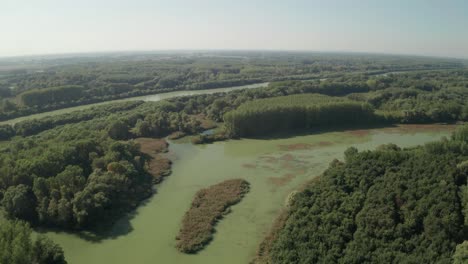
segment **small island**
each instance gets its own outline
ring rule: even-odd
[[[195,253],[200,250],[212,240],[215,225],[222,216],[228,213],[231,206],[239,202],[249,190],[249,183],[242,179],[230,179],[200,190],[196,194],[190,208],[186,213],[182,222],[182,226],[176,239],[178,240],[176,246],[179,251],[186,253]]]

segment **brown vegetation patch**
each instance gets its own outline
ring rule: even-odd
[[[313,147],[312,144],[302,143],[297,143],[295,144],[283,145],[279,145],[280,150],[287,151],[301,150],[305,150],[309,149]]]
[[[290,154],[286,154],[280,157],[280,159],[284,161],[292,161],[294,160],[294,156]]]
[[[249,189],[249,183],[242,179],[227,180],[222,182],[200,190],[196,193],[190,209],[186,213],[183,219],[181,228],[177,237],[177,249],[182,252],[187,253],[194,253],[200,250],[209,243],[213,236],[214,231],[214,227],[218,220],[229,211],[230,206],[238,203]]]
[[[199,121],[200,123],[200,127],[204,129],[205,130],[216,128],[217,126],[216,122],[208,118],[203,114],[197,114],[199,115],[194,115],[195,119]]]
[[[299,169],[297,172],[297,174],[305,174],[306,172],[306,170],[304,169]]]
[[[261,168],[268,170],[274,171],[276,170],[272,167],[267,165],[260,166],[263,167]]]
[[[263,156],[259,157],[259,161],[255,168],[261,168],[277,172],[283,171],[286,173],[290,173],[301,174],[305,173],[307,166],[308,166],[308,162],[304,160],[297,158],[300,156],[293,155],[288,153],[278,157],[270,156]]]
[[[244,168],[254,169],[257,168],[257,165],[253,164],[246,163],[242,165]]]
[[[292,173],[287,173],[280,177],[270,177],[269,180],[273,185],[278,186],[278,187],[283,186],[287,184],[296,177],[296,174]]]
[[[295,168],[296,166],[296,164],[294,162],[290,161],[285,161],[287,162],[283,162],[281,165],[282,170],[283,169],[290,170]]]
[[[187,135],[183,132],[181,131],[177,131],[172,133],[168,136],[168,139],[173,140],[179,139]]]
[[[259,158],[265,162],[274,164],[278,163],[278,159],[276,157],[270,156],[263,156]]]
[[[172,163],[170,159],[166,157],[162,154],[168,151],[169,144],[164,139],[146,138],[138,138],[134,140],[140,144],[140,151],[147,155],[146,166],[147,166],[147,170],[153,177],[153,182],[158,183],[162,181],[163,177],[168,176],[171,172],[171,167]]]
[[[279,145],[279,149],[283,151],[289,151],[304,150],[308,150],[319,147],[323,147],[333,145],[333,142],[326,141],[322,141],[314,144],[304,143],[300,143],[285,145]]]
[[[360,137],[364,137],[369,135],[370,134],[370,130],[350,130],[345,132],[348,134],[349,134],[353,136]]]
[[[322,147],[329,146],[333,145],[333,142],[327,141],[321,141],[317,143],[316,146]]]
[[[140,151],[146,154],[150,155],[167,152],[168,151],[168,147],[169,145],[166,140],[162,139],[152,138],[146,138],[140,137],[142,138],[136,138],[135,141],[140,144]]]
[[[162,181],[163,177],[170,175],[172,171],[171,170],[172,161],[169,159],[160,155],[156,155],[155,157],[150,160],[147,164],[148,168],[148,172],[153,176],[153,182],[155,183],[159,183]]]
[[[396,127],[388,129],[390,131],[388,132],[399,133],[408,133],[427,132],[436,132],[449,131],[453,131],[456,129],[456,125],[433,124],[406,124],[404,125],[399,125]]]

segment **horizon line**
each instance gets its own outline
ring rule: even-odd
[[[283,49],[247,49],[212,48],[208,49],[165,49],[143,50],[130,50],[121,49],[123,50],[83,51],[74,52],[42,53],[37,53],[17,55],[0,55],[0,60],[9,59],[17,59],[24,58],[64,56],[75,57],[82,57],[88,55],[95,55],[128,54],[134,54],[138,53],[142,54],[159,53],[179,53],[202,52],[254,52],[301,53],[313,53],[336,54],[347,54],[352,55],[352,54],[375,55],[394,56],[430,58],[439,59],[468,60],[468,56],[464,57],[457,57],[437,55],[429,55],[409,53],[378,52],[364,51],[329,50]]]

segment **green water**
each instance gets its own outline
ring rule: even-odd
[[[71,234],[50,232],[46,234],[64,247],[66,257],[71,264],[97,264],[200,263],[214,263],[233,264],[248,263],[255,253],[257,246],[272,223],[290,192],[321,173],[334,158],[342,158],[343,151],[350,146],[356,146],[359,150],[372,149],[381,144],[393,142],[401,146],[412,146],[435,140],[448,135],[453,130],[453,126],[436,126],[403,126],[396,128],[375,129],[354,131],[334,132],[272,140],[247,139],[222,142],[206,145],[195,145],[171,142],[169,154],[174,162],[172,175],[157,187],[157,193],[136,211],[134,216],[123,219],[113,228],[116,236],[97,242],[88,241]],[[180,254],[175,248],[175,237],[178,232],[183,214],[187,210],[196,191],[202,188],[232,178],[243,178],[251,182],[251,190],[240,203],[232,207],[232,211],[216,227],[217,231],[212,242],[197,255]]]
[[[259,83],[247,85],[230,87],[210,89],[198,90],[188,90],[171,92],[135,97],[133,97],[96,103],[60,109],[21,117],[0,122],[0,124],[8,124],[12,125],[18,122],[26,120],[41,118],[49,116],[57,115],[82,110],[96,106],[111,103],[127,101],[136,101],[140,100],[147,101],[159,101],[161,100],[175,97],[218,93],[223,92],[227,92],[236,90],[257,88],[269,86],[267,82],[263,83]]]

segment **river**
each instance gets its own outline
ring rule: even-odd
[[[161,100],[175,97],[217,93],[226,92],[237,90],[259,88],[268,86],[268,81],[263,83],[259,83],[247,85],[230,87],[210,89],[198,90],[187,90],[162,93],[148,95],[121,99],[102,102],[71,107],[56,110],[25,116],[3,121],[0,122],[0,125],[4,124],[8,124],[12,125],[18,122],[26,120],[41,118],[48,116],[50,116],[62,114],[85,109],[95,106],[112,103],[118,102],[131,101],[136,101],[140,100],[145,101],[159,101]]]
[[[127,101],[134,101],[138,100],[149,101],[159,101],[165,99],[176,97],[185,96],[204,94],[209,94],[223,92],[227,92],[236,90],[257,88],[264,87],[268,86],[269,82],[265,82],[263,83],[259,83],[247,85],[229,87],[221,88],[198,90],[188,90],[178,91],[148,95],[114,100],[102,102],[71,107],[25,116],[3,121],[0,121],[0,125],[4,124],[8,124],[12,125],[18,122],[31,119],[39,118],[77,111],[104,104]],[[400,74],[412,72],[417,72],[436,71],[441,69],[427,69],[423,70],[417,69],[415,70],[406,70],[385,72],[381,73],[375,74],[375,76],[386,76],[390,74]],[[325,81],[329,78],[319,78],[320,81]],[[355,74],[362,74],[367,72],[358,72]],[[446,69],[452,69],[451,67]]]
[[[351,146],[357,147],[360,151],[374,148],[383,143],[395,143],[403,147],[413,146],[439,139],[450,134],[455,126],[433,125],[403,125],[397,127],[320,133],[308,135],[274,139],[249,139],[233,140],[206,145],[194,145],[180,141],[171,142],[169,155],[173,161],[173,173],[157,186],[157,193],[143,205],[139,207],[133,215],[121,219],[114,227],[109,237],[99,241],[86,240],[74,234],[50,232],[45,233],[63,247],[68,262],[72,264],[148,264],[153,263],[208,264],[212,263],[235,264],[248,263],[254,255],[257,247],[282,207],[288,194],[324,171],[334,158],[342,159],[344,150]],[[202,251],[194,255],[181,254],[175,247],[177,235],[182,217],[190,205],[194,195],[199,189],[232,178],[243,178],[251,183],[251,190],[240,203],[232,207],[232,212],[225,216],[217,226],[213,241]]]

